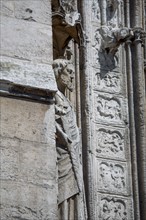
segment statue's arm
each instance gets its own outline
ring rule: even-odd
[[[68,148],[69,146],[72,142],[70,138],[68,136],[63,130],[61,126],[57,121],[56,123],[56,131],[57,139],[58,139],[60,143],[64,145]]]

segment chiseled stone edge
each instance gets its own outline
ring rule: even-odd
[[[0,80],[0,96],[12,98],[25,100],[30,101],[38,102],[39,103],[50,104],[54,103],[54,99],[55,91],[51,91],[38,88],[31,87],[29,86],[16,84],[12,82],[5,80]]]

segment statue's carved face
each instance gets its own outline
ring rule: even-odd
[[[73,66],[70,64],[68,64],[62,71],[61,76],[60,74],[60,79],[59,79],[61,84],[66,88],[67,88],[71,91],[73,91],[74,87],[74,82],[75,74]]]

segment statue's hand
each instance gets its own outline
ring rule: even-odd
[[[56,105],[55,106],[55,112],[56,114],[61,116],[66,114],[65,110],[63,108]]]

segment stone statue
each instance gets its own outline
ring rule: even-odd
[[[81,148],[79,132],[76,122],[75,114],[72,106],[69,100],[65,97],[65,93],[66,89],[73,91],[74,85],[74,72],[73,65],[68,60],[62,59],[56,59],[53,63],[53,67],[57,83],[58,90],[55,96],[55,103],[56,125],[56,140],[58,168],[58,194],[59,216],[59,220],[71,220],[75,219],[79,220],[83,220],[87,219],[86,216],[86,207],[85,203],[83,183],[82,168],[80,158],[80,152]]]

